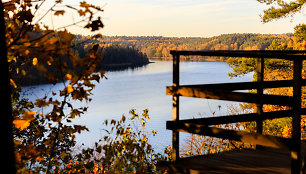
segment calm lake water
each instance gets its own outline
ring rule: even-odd
[[[83,143],[87,146],[92,146],[95,141],[97,141],[105,135],[103,124],[104,120],[109,119],[120,119],[123,114],[128,117],[129,109],[136,109],[137,113],[141,114],[143,109],[149,109],[150,120],[147,126],[148,130],[153,129],[159,133],[154,137],[150,137],[150,142],[158,152],[162,152],[165,147],[171,144],[171,131],[166,130],[166,120],[171,120],[172,100],[172,96],[166,96],[166,86],[172,85],[172,61],[153,61],[156,62],[140,68],[114,72],[106,72],[107,80],[102,80],[93,91],[92,102],[85,104],[89,107],[88,112],[81,117],[75,120],[74,123],[86,125],[90,131],[77,135],[77,141],[79,145]],[[227,74],[232,70],[225,62],[182,62],[180,65],[180,84],[201,84],[227,82],[252,81],[252,73],[242,77],[230,79]],[[223,115],[227,113],[227,106],[234,104],[234,102],[189,98],[181,97],[180,103],[180,118],[186,118],[211,116],[214,111],[217,115]],[[35,86],[34,90],[31,88],[34,92],[32,97],[42,97],[51,87],[52,90],[61,89],[63,85],[59,84],[55,86],[51,85],[43,85]],[[181,143],[184,143],[184,139],[187,135],[182,133]],[[218,109],[221,104],[221,110]]]

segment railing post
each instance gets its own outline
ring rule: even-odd
[[[256,74],[257,72],[257,80],[258,86],[257,91],[258,101],[259,99],[257,106],[257,112],[258,116],[256,121],[257,129],[257,133],[263,134],[263,121],[262,117],[263,111],[263,105],[260,101],[260,97],[261,99],[263,95],[263,90],[264,72],[264,58],[258,58],[257,61]]]
[[[176,54],[173,54],[173,86],[174,90],[177,90],[179,86],[179,62],[180,56]],[[172,141],[173,151],[172,156],[174,161],[177,161],[175,160],[179,159],[179,132],[177,131],[173,131],[173,135]],[[172,116],[172,120],[174,121],[178,121],[179,119],[179,95],[175,94],[174,96],[173,94],[173,99]]]
[[[302,65],[303,61],[301,59],[297,59],[293,61],[293,93],[294,101],[293,108],[294,112],[292,118],[292,138],[294,150],[291,151],[291,173],[294,174],[299,174],[301,169],[301,124],[300,126],[301,118],[301,93],[302,69]]]

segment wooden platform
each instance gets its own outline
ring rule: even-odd
[[[262,150],[248,149],[240,149],[213,154],[183,158],[178,159],[176,162],[163,162],[159,164],[160,167],[167,169],[169,173],[194,174],[232,174],[269,174],[273,173],[286,174],[291,174],[290,153],[291,152],[282,150],[270,148],[263,148]]]
[[[303,60],[306,60],[306,51],[289,51],[285,50],[279,51],[255,50],[246,51],[228,50],[199,51],[177,50],[170,51],[173,57],[173,85],[167,87],[166,91],[167,95],[172,95],[172,121],[167,121],[167,129],[172,130],[172,158],[173,162],[161,162],[160,166],[168,169],[169,173],[284,173],[301,174],[302,166],[305,174],[304,160],[305,148],[300,148],[302,144],[301,139],[301,115],[305,115],[306,109],[301,107],[302,101],[302,86],[306,86],[306,81],[302,78]],[[256,58],[255,69],[257,77],[255,82],[219,83],[217,84],[200,84],[180,85],[180,56],[190,56],[188,55],[207,56],[217,56],[247,58]],[[212,99],[252,103],[256,104],[256,113],[236,115],[228,115],[216,117],[189,119],[180,119],[180,97],[188,97]],[[179,158],[180,142],[180,132],[184,132],[201,135],[237,141],[255,145],[266,146],[260,150],[248,149],[235,150],[211,155],[197,156],[186,158]],[[293,79],[277,81],[264,81],[265,67],[265,59],[270,59],[272,58],[292,60]],[[291,128],[293,135],[289,138],[267,135],[263,134],[264,126],[264,120],[291,117],[292,121]],[[220,128],[210,126],[215,125],[231,123],[245,122],[256,121],[256,133],[251,133]],[[280,87],[292,87],[293,91],[293,96],[273,95],[264,93],[265,88],[278,88]],[[283,106],[290,106],[290,110],[268,112],[264,112],[263,105],[268,104]],[[239,90],[256,89],[256,93],[247,93]]]

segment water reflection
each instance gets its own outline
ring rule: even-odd
[[[146,68],[144,67],[148,66],[148,64],[144,64],[140,65],[122,65],[106,66],[102,66],[102,69],[107,72],[114,72],[127,71],[131,70],[132,71],[136,70],[137,72],[137,69],[142,68]],[[149,63],[153,63],[155,62],[151,62]]]
[[[93,91],[92,102],[85,104],[89,107],[87,112],[80,118],[74,120],[72,123],[86,125],[90,132],[85,132],[76,136],[79,145],[84,143],[87,146],[92,146],[94,142],[103,137],[104,133],[102,123],[107,119],[120,119],[123,114],[127,116],[130,109],[136,109],[137,113],[141,114],[143,109],[149,109],[150,120],[148,124],[148,130],[153,129],[159,133],[154,137],[151,137],[150,141],[155,149],[159,152],[163,152],[164,147],[171,144],[171,131],[166,130],[166,120],[171,120],[172,96],[166,96],[166,86],[172,85],[172,61],[155,61],[155,63],[151,63],[145,66],[130,68],[124,70],[108,71],[105,73],[109,80],[102,80]],[[246,81],[251,81],[253,74],[249,74],[241,78],[230,79],[227,75],[231,70],[225,62],[183,62],[180,64],[181,74],[180,84],[197,84]],[[214,112],[218,115],[226,114],[227,111],[226,106],[234,103],[233,102],[181,97],[180,114],[181,118],[203,117],[210,116]],[[60,89],[62,84],[56,85],[42,85],[36,86],[35,96],[45,95],[46,91]],[[74,102],[75,108],[84,104]],[[220,111],[217,109],[220,104],[222,106]],[[182,137],[183,144],[184,137]]]

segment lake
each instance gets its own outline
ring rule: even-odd
[[[123,114],[128,117],[129,109],[136,109],[136,113],[141,114],[143,109],[149,109],[150,120],[147,126],[148,130],[153,129],[157,131],[156,137],[151,137],[149,141],[158,152],[162,152],[167,145],[171,145],[171,131],[166,130],[166,120],[171,120],[172,102],[172,96],[166,96],[166,86],[172,85],[172,61],[160,61],[150,60],[155,62],[139,68],[120,71],[110,72],[106,72],[107,80],[103,80],[97,85],[93,92],[92,101],[86,105],[89,107],[87,113],[80,118],[76,119],[74,123],[86,125],[90,131],[77,135],[77,140],[78,144],[85,144],[85,146],[93,146],[93,143],[103,137],[105,133],[103,130],[103,122],[107,119],[120,119]],[[242,77],[230,79],[227,74],[231,72],[231,68],[224,62],[181,62],[180,67],[180,84],[184,85],[189,84],[202,84],[213,83],[230,82],[251,81],[253,77],[252,73]],[[233,102],[181,97],[180,104],[180,118],[204,117],[211,116],[214,112],[218,115],[223,115],[227,113],[227,107],[236,103]],[[61,88],[62,84],[56,85],[41,85],[35,86],[35,91],[32,97],[40,96],[51,88],[53,89]],[[181,143],[184,143],[184,139],[187,135],[182,133]],[[219,112],[219,105],[222,107]],[[44,89],[42,91],[36,89]]]

